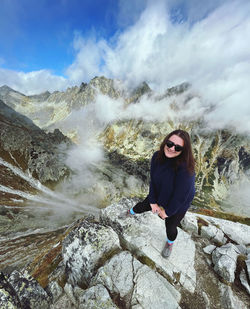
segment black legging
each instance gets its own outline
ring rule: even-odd
[[[173,241],[176,239],[178,233],[177,228],[177,227],[180,223],[180,222],[183,218],[184,217],[186,212],[182,213],[178,213],[170,217],[167,217],[165,220],[166,232],[168,240]],[[142,213],[148,211],[152,211],[152,210],[149,202],[148,195],[145,200],[136,204],[133,208],[133,211],[136,213]]]

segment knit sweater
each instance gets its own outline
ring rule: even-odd
[[[156,158],[158,152],[155,152],[151,161],[150,178],[149,200],[150,204],[157,204],[165,209],[167,216],[171,216],[178,213],[185,213],[190,206],[190,204],[194,197],[195,191],[195,174],[191,175],[186,168],[185,164],[180,165],[175,172],[171,159],[172,160],[176,160],[173,158],[166,158],[165,163],[160,163]]]

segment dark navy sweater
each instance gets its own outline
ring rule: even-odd
[[[190,175],[186,168],[184,164],[179,166],[175,172],[173,165],[171,160],[176,160],[173,158],[166,158],[165,163],[160,163],[156,158],[158,152],[155,152],[152,158],[151,162],[150,177],[151,175],[149,194],[149,202],[153,204],[155,203],[164,208],[166,213],[169,217],[173,215],[179,213],[185,213],[190,206],[190,204],[194,197],[195,191],[195,175]]]

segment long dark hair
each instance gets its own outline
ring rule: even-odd
[[[195,161],[193,155],[190,136],[189,136],[188,132],[187,132],[183,130],[177,129],[168,134],[164,139],[160,146],[160,149],[157,156],[157,160],[159,160],[162,164],[166,159],[166,157],[164,152],[164,148],[166,144],[167,141],[171,136],[176,135],[183,139],[184,143],[184,148],[182,152],[176,157],[172,159],[171,159],[173,163],[175,169],[178,169],[177,168],[180,164],[185,163],[186,167],[190,174],[194,174],[195,165]]]

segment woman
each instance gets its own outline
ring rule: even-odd
[[[150,177],[151,175],[149,194],[144,201],[139,203],[129,210],[126,214],[120,217],[131,216],[147,211],[151,211],[158,214],[165,222],[167,237],[166,243],[162,252],[162,257],[170,257],[174,242],[177,236],[177,227],[188,209],[195,193],[195,174],[194,170],[195,164],[189,135],[186,131],[180,130],[175,130],[166,136],[161,145],[159,151],[155,152],[152,158],[151,162]]]

